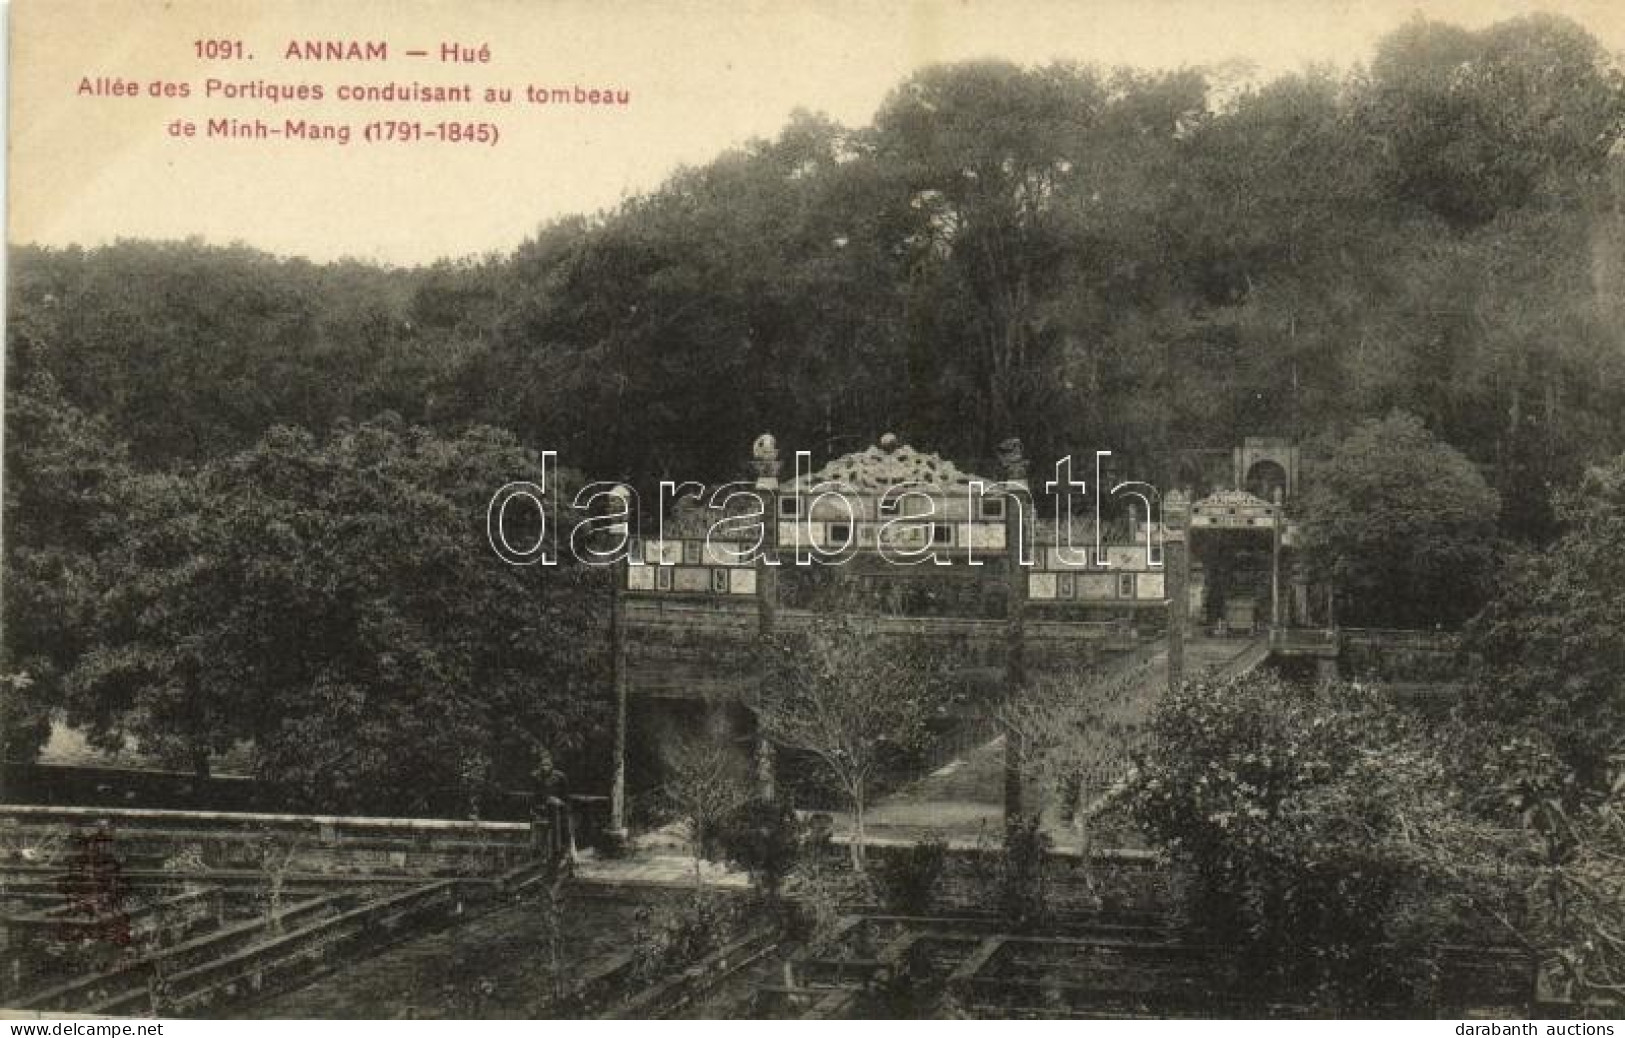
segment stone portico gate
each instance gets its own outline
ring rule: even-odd
[[[844,571],[890,612],[876,623],[969,653],[1005,697],[1019,694],[1031,672],[1075,670],[1109,653],[1132,651],[1166,628],[1180,642],[1184,629],[1183,600],[1184,538],[1155,514],[1156,490],[1141,483],[1121,488],[1141,504],[1127,520],[1097,522],[1092,516],[1038,517],[1020,442],[1008,441],[999,448],[1000,478],[969,474],[938,455],[914,449],[888,434],[872,447],[834,459],[817,471],[802,463],[792,479],[780,481],[785,464],[771,435],[757,438],[750,461],[754,494],[736,496],[724,507],[688,499],[662,520],[661,536],[634,536],[616,575],[610,634],[616,712],[610,827],[619,835],[627,832],[629,714],[658,698],[743,702],[759,687],[763,675],[747,663],[753,643],[772,638],[779,629],[808,621],[831,562],[797,564],[797,556],[839,553]],[[1003,796],[1007,818],[1021,813],[1020,773],[1007,759]],[[756,772],[765,789],[773,787],[773,747],[757,739]],[[930,551],[936,559],[911,566],[895,562],[898,553]],[[1170,646],[1170,681],[1178,681],[1177,648]],[[686,655],[672,643],[705,646]],[[752,558],[744,548],[765,546]]]

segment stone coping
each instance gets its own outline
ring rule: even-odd
[[[207,822],[252,825],[295,825],[379,828],[406,831],[527,832],[532,826],[525,822],[480,821],[363,816],[197,811],[165,809],[82,807],[48,805],[0,804],[0,819],[116,822],[121,819],[137,822]]]

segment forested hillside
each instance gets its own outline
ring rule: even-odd
[[[1314,437],[1399,407],[1490,468],[1516,534],[1540,535],[1547,486],[1625,443],[1625,315],[1619,136],[1625,96],[1619,73],[1580,26],[1535,16],[1474,33],[1417,20],[1390,35],[1366,68],[1289,75],[1245,91],[1217,90],[1201,75],[980,63],[927,69],[896,88],[869,126],[848,129],[812,114],[603,215],[554,222],[513,254],[405,270],[277,259],[242,248],[130,242],[99,250],[13,250],[12,392],[48,370],[74,405],[101,416],[143,465],[190,463],[247,445],[273,422],[319,427],[387,410],[444,429],[490,422],[601,476],[708,478],[737,475],[743,445],[764,428],[802,449],[848,446],[890,427],[959,459],[983,459],[1003,435],[1020,434],[1038,456],[1105,448],[1145,465],[1171,447],[1227,446],[1248,433]]]
[[[452,444],[477,425],[493,459],[517,445],[551,451],[593,479],[740,479],[751,439],[763,430],[818,457],[867,444],[883,430],[981,469],[1004,436],[1020,435],[1041,467],[1060,453],[1113,450],[1125,471],[1164,483],[1176,448],[1233,446],[1245,435],[1277,434],[1329,445],[1366,420],[1405,410],[1475,463],[1500,496],[1501,535],[1533,543],[1552,536],[1551,490],[1625,448],[1625,78],[1592,37],[1569,20],[1535,15],[1472,32],[1417,19],[1389,35],[1363,66],[1304,72],[1238,90],[1199,71],[1165,73],[987,62],[927,68],[895,88],[867,127],[799,113],[775,139],[749,143],[606,213],[554,221],[513,253],[401,270],[273,257],[248,248],[133,241],[95,249],[12,248],[6,434],[7,670],[75,667],[94,622],[74,553],[104,552],[135,505],[110,502],[118,470],[179,478],[206,469],[222,494],[245,465],[290,454],[347,471],[374,445],[420,425]],[[443,448],[430,444],[402,472],[428,472]],[[389,412],[399,417],[352,442],[353,426]],[[493,197],[490,204],[523,214],[534,200]],[[274,425],[304,430],[265,440]]]

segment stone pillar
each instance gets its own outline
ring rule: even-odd
[[[1023,520],[1027,499],[1027,460],[1020,439],[1009,438],[998,449],[1005,486],[1005,576],[1006,598],[1005,696],[1012,701],[1022,694],[1026,684],[1025,619],[1027,600],[1027,574],[1021,560],[1027,525]],[[1021,746],[1006,732],[1004,772],[1004,815],[1007,828],[1023,814],[1023,775]]]
[[[1281,618],[1280,585],[1281,553],[1284,517],[1283,498],[1282,488],[1276,486],[1273,497],[1272,534],[1271,603],[1271,630],[1280,629],[1282,622]]]
[[[1311,626],[1310,585],[1311,581],[1307,566],[1300,553],[1295,552],[1290,564],[1291,606],[1289,610],[1288,624],[1292,626]]]
[[[762,547],[755,564],[759,643],[764,650],[775,635],[778,603],[779,491],[780,456],[772,434],[763,434],[754,442],[752,464],[756,477],[756,488],[764,510]],[[759,795],[766,801],[775,795],[775,756],[773,744],[762,732],[758,721],[756,752],[756,769]],[[758,677],[758,696],[764,698],[769,695],[766,656],[764,651],[762,667]]]
[[[628,835],[625,814],[627,729],[629,688],[626,637],[625,602],[628,577],[629,556],[625,555],[611,567],[610,649],[615,706],[612,779],[608,836],[618,844]],[[607,531],[613,537],[626,537],[630,531],[625,523],[617,523]],[[610,492],[625,502],[630,499],[630,492],[625,486],[618,486]]]
[[[1162,515],[1164,528],[1163,557],[1168,604],[1167,684],[1170,691],[1177,689],[1183,678],[1185,641],[1188,628],[1189,606],[1188,580],[1189,570],[1188,531],[1189,500],[1178,488],[1169,491],[1163,500]]]

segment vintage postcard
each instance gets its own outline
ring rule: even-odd
[[[0,530],[0,1008],[20,1017],[191,1020],[806,1019],[1183,1021],[1386,1018],[1468,1034],[1610,1034],[1625,1006],[1625,10],[1610,0],[623,0],[15,0],[9,12],[3,503]]]

